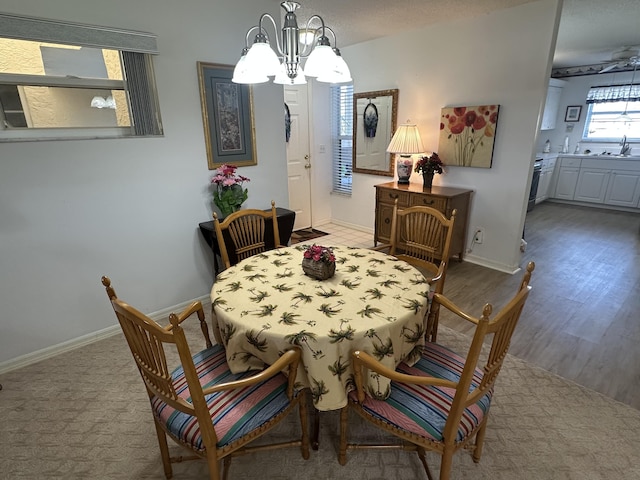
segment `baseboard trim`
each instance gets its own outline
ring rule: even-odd
[[[30,365],[99,341],[121,333],[121,329],[118,323],[111,326],[49,347],[8,360],[0,363],[0,375],[29,365]],[[198,298],[151,313],[146,315],[155,321],[159,321],[167,318],[171,312],[179,312],[195,301],[208,302],[210,299],[209,295],[205,295]]]
[[[464,261],[495,270],[505,273],[511,274],[515,274],[521,271],[521,267],[512,267],[507,265],[494,262],[490,261],[485,258],[476,256],[471,254],[465,254],[464,257]]]

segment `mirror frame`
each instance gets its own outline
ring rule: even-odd
[[[357,104],[358,100],[363,98],[367,99],[371,99],[379,97],[392,96],[391,129],[391,139],[397,128],[397,117],[399,89],[384,90],[356,93],[353,96],[353,129],[352,136],[353,142],[352,165],[352,172],[394,177],[395,167],[391,153],[389,155],[389,166],[388,170],[379,170],[363,168],[358,168],[356,163],[357,143]]]

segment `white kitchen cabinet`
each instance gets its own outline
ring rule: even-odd
[[[542,161],[542,168],[539,179],[538,188],[536,196],[536,205],[552,196],[552,181],[557,158],[556,156],[551,158],[544,158]]]
[[[599,203],[604,203],[610,174],[611,172],[605,169],[599,169],[581,168],[579,174],[573,200],[584,202]]]
[[[614,205],[628,207],[639,207],[640,195],[640,172],[613,170],[610,175],[604,203],[608,205]]]
[[[540,173],[539,177],[539,181],[536,196],[535,203],[538,204],[545,200],[548,196],[548,191],[550,183],[550,177],[547,173],[543,168]]]
[[[581,158],[565,157],[558,158],[560,164],[557,175],[556,185],[553,197],[564,200],[573,200],[579,175],[581,162]]]
[[[541,125],[541,130],[550,130],[555,129],[558,112],[562,91],[562,87],[550,86],[549,85]]]
[[[551,78],[549,83],[543,116],[541,123],[541,130],[548,130],[555,129],[556,125],[562,92],[563,87],[567,82],[559,79]]]
[[[558,158],[558,163],[552,186],[555,182],[553,198],[566,201],[572,201],[579,204],[590,203],[602,204],[611,207],[624,207],[620,209],[640,208],[640,159],[633,158],[580,156],[567,156]]]

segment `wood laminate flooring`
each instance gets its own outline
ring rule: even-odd
[[[640,214],[544,202],[536,206],[527,216],[525,228],[527,245],[522,264],[534,259],[536,267],[531,284],[533,288],[513,338],[510,353],[536,365],[640,410]],[[449,264],[444,293],[470,314],[480,315],[483,303],[493,303],[495,312],[514,295],[523,274],[509,275],[466,262]],[[471,333],[471,325],[445,314],[441,316],[441,323],[462,333]]]

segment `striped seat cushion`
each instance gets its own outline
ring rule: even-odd
[[[219,392],[205,396],[218,441],[217,448],[228,445],[265,424],[287,408],[290,403],[286,393],[287,387],[287,377],[281,373],[268,380],[245,388]],[[203,388],[248,377],[258,373],[253,371],[233,375],[228,366],[224,348],[219,345],[215,345],[193,356],[194,364]],[[157,397],[152,397],[151,402],[154,414],[167,428],[177,438],[199,450],[204,450],[199,426],[196,417],[174,409]],[[180,397],[190,402],[190,394],[182,366],[172,372],[175,388]]]
[[[391,382],[391,395],[385,400],[376,400],[367,395],[362,407],[364,411],[389,424],[431,440],[442,441],[445,424],[455,393],[455,389],[432,386],[413,385],[404,383]],[[435,343],[428,343],[423,347],[421,357],[412,368],[403,362],[398,366],[397,371],[414,376],[428,376],[455,381],[459,380],[464,364],[464,359],[452,351]],[[460,441],[467,437],[482,421],[490,406],[492,391],[488,391],[477,403],[465,409],[458,427],[456,442]],[[476,369],[472,382],[471,389],[476,388],[479,384],[483,375],[481,370]],[[352,401],[357,401],[357,393],[353,390],[350,394]]]

